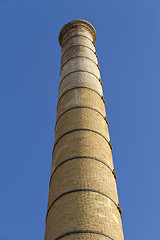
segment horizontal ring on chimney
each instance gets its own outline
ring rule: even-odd
[[[59,104],[60,99],[68,92],[75,89],[79,89],[83,88],[88,89],[95,92],[96,93],[100,96],[103,101],[103,98],[102,97],[104,96],[100,95],[100,93],[93,89],[88,87],[83,86],[79,86],[77,87],[76,87],[69,89],[62,94],[59,99],[58,102]]]
[[[81,44],[76,44],[78,45],[74,45],[66,49],[63,53],[61,57],[62,60],[62,58],[65,54],[66,52],[72,48],[77,47],[82,47],[80,46],[85,47],[89,49],[95,54],[95,51],[91,48],[85,45]]]
[[[98,77],[93,73],[89,71],[83,70],[76,70],[71,72],[70,72],[67,74],[60,80],[60,85],[64,79],[71,74],[75,73],[80,72],[88,73],[92,75],[96,78],[99,80],[97,81],[101,81],[99,79],[101,78]]]
[[[106,197],[112,201],[115,205],[119,211],[121,215],[122,213],[119,203],[118,205],[111,197],[110,197],[106,194],[100,191],[93,189],[75,189],[73,190],[72,190],[65,192],[60,195],[52,202],[47,211],[46,218],[47,219],[48,214],[50,210],[56,201],[60,199],[62,197],[71,193],[80,192],[92,192],[100,194]]]
[[[101,97],[105,105],[105,100],[103,96]]]
[[[98,59],[98,56],[96,52],[96,50],[94,53]]]
[[[81,55],[77,56],[79,55],[72,57],[62,64],[61,69],[62,71],[62,69],[66,63],[73,59],[78,58],[83,58],[87,59],[91,61],[97,66],[98,70],[100,70],[100,68],[98,64],[92,59],[88,57],[84,56],[79,56]]]
[[[61,114],[58,118],[56,122],[55,127],[56,129],[56,126],[59,120],[63,115],[69,111],[76,109],[82,109],[80,108],[84,109],[82,108],[89,109],[95,111],[101,115],[103,117],[107,124],[108,124],[108,121],[106,116],[105,116],[100,112],[96,109],[91,107],[85,106],[75,106],[77,107],[73,107],[68,109]]]
[[[74,129],[67,132],[61,135],[57,140],[54,145],[53,152],[54,152],[55,147],[59,141],[60,139],[69,134],[77,131],[88,131],[93,132],[99,135],[105,139],[110,147],[111,151],[112,149],[110,140],[109,142],[106,137],[99,132],[91,129],[85,128],[81,128],[79,129]]]
[[[62,48],[63,48],[67,41],[71,39],[71,38],[78,37],[84,37],[88,39],[88,40],[92,42],[93,46],[94,45],[92,40],[88,37],[84,35],[80,34],[76,34],[76,35],[71,36],[65,40],[62,46]]]
[[[91,230],[74,230],[76,231],[71,231],[63,234],[55,238],[54,240],[58,240],[64,237],[75,234],[82,234],[85,233],[83,234],[87,233],[96,234],[104,236],[112,240],[116,240],[114,238],[105,233],[97,231]]]
[[[95,160],[103,164],[108,167],[111,171],[115,178],[116,180],[117,178],[117,176],[114,169],[112,170],[110,166],[102,160],[99,159],[94,157],[86,156],[77,156],[75,157],[69,158],[63,161],[58,165],[57,166],[52,173],[50,178],[50,182],[49,185],[50,185],[52,177],[55,172],[60,166],[69,161],[79,159],[86,159]]]

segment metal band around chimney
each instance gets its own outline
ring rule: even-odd
[[[103,117],[107,124],[108,124],[108,122],[107,117],[102,114],[101,112],[94,108],[86,106],[75,106],[77,107],[73,107],[68,109],[61,114],[58,118],[56,122],[55,127],[56,129],[56,126],[61,117],[66,113],[72,110],[77,109],[89,109],[94,111],[98,113]]]
[[[81,72],[90,74],[94,76],[100,83],[102,86],[102,83],[101,78],[98,77],[93,73],[89,71],[83,70],[77,70],[72,72],[71,72],[66,75],[61,79],[63,80],[60,80],[59,88],[60,88],[60,84],[64,81],[65,78],[71,74]]]
[[[98,56],[96,52],[96,50],[94,53],[98,59]]]
[[[47,211],[46,218],[47,221],[47,217],[50,210],[56,201],[63,197],[64,196],[72,193],[79,192],[92,192],[100,194],[106,197],[112,201],[119,211],[121,215],[122,213],[122,211],[118,202],[118,205],[111,197],[104,193],[100,191],[93,189],[74,189],[63,193],[60,195],[52,202]]]
[[[97,66],[98,70],[100,70],[100,68],[98,64],[92,59],[88,57],[79,55],[78,57],[78,55],[73,57],[72,57],[68,59],[62,64],[61,69],[62,71],[62,69],[66,63],[67,63],[72,60],[76,58],[83,58],[87,59],[91,61]]]
[[[111,239],[112,240],[116,240],[114,238],[105,233],[97,231],[91,230],[74,230],[76,231],[71,231],[63,234],[55,238],[54,240],[58,240],[63,238],[67,236],[69,236],[75,234],[87,234],[88,233],[101,235],[106,237],[107,238]]]
[[[70,72],[63,77],[60,81],[60,85],[64,79],[71,74],[79,72],[88,73],[92,75],[99,80],[97,81],[100,81],[100,78],[98,77],[93,73],[92,72],[80,69],[81,70],[77,70]]]
[[[94,157],[88,156],[77,156],[75,157],[69,158],[63,161],[58,165],[57,166],[53,171],[51,175],[49,184],[50,186],[51,180],[52,178],[57,169],[61,166],[67,162],[74,160],[81,159],[88,159],[97,161],[103,164],[108,167],[114,176],[115,179],[117,179],[117,176],[114,169],[112,171],[112,168],[105,162],[104,161]]]
[[[103,96],[101,96],[102,99],[105,105],[105,100]]]
[[[97,66],[100,72],[100,67],[98,63]]]
[[[67,51],[71,49],[71,48],[78,47],[84,47],[90,49],[95,55],[95,51],[91,48],[85,45],[81,44],[76,44],[78,45],[74,45],[66,49],[63,53],[61,57],[62,59],[63,57]]]
[[[109,124],[109,123],[106,116],[104,118],[107,124]]]
[[[80,86],[76,87],[66,90],[60,97],[58,101],[59,104],[60,99],[67,93],[72,90],[84,88],[84,89],[88,89],[95,92],[96,93],[100,96],[102,100],[104,99],[103,96],[100,95],[100,93],[93,89],[88,87],[83,86]]]
[[[110,147],[111,151],[112,149],[112,147],[110,146],[112,146],[110,141],[108,140],[107,139],[104,135],[99,132],[92,129],[85,128],[81,128],[79,129],[74,129],[67,132],[61,135],[57,140],[54,145],[53,152],[54,152],[55,147],[59,141],[60,139],[69,134],[77,131],[89,131],[97,134],[104,138]],[[53,153],[52,154],[53,156]]]
[[[68,41],[69,40],[72,38],[77,37],[83,37],[89,40],[89,42],[90,40],[93,45],[94,45],[92,40],[88,37],[84,35],[80,34],[76,35],[71,36],[65,40],[62,46],[63,49],[64,46]]]
[[[103,85],[103,81],[102,83],[101,78],[99,78],[99,81],[101,85]]]

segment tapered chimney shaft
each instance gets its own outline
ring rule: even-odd
[[[59,42],[62,49],[59,94],[57,109],[57,116],[55,130],[55,134],[49,191],[48,207],[46,218],[46,223],[45,240],[56,240],[60,239],[69,240],[89,239],[106,240],[124,240],[121,219],[121,210],[118,199],[116,183],[116,174],[114,170],[112,156],[112,147],[109,136],[108,125],[105,108],[105,102],[102,90],[102,82],[100,76],[100,70],[95,49],[96,35],[95,30],[91,24],[83,20],[76,20],[68,23],[62,28],[59,37]]]

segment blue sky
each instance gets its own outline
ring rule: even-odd
[[[160,0],[86,0],[76,1],[70,0],[66,1],[42,0],[0,0],[0,148],[0,240],[32,240],[44,238],[45,224],[45,217],[47,206],[50,172],[54,136],[60,67],[60,47],[58,41],[58,35],[62,26],[70,20],[79,19],[84,19],[92,23],[97,33],[96,49],[98,54],[109,125],[110,134],[113,147],[114,164],[118,176],[117,180],[120,204],[123,209],[122,221],[126,240],[160,240],[159,222],[160,182],[159,173],[160,163],[159,159],[160,141],[160,27]]]

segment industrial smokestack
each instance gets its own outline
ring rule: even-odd
[[[59,43],[62,48],[61,67],[59,90],[59,95],[57,109],[57,116],[55,130],[55,135],[49,192],[48,207],[46,217],[46,223],[45,240],[56,240],[60,239],[69,240],[89,239],[106,240],[124,240],[121,219],[121,210],[118,199],[116,183],[116,174],[113,167],[112,150],[112,146],[110,140],[104,100],[102,88],[102,84],[95,46],[96,38],[96,33],[94,28],[89,22],[82,20],[76,20],[68,23],[61,30],[59,36]]]

